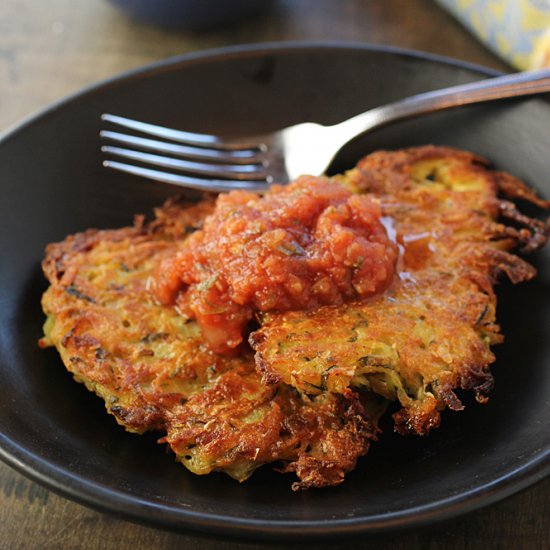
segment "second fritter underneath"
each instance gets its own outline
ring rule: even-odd
[[[207,347],[195,322],[185,320],[174,308],[157,305],[147,287],[157,262],[178,250],[187,235],[199,226],[213,204],[207,202],[190,208],[173,203],[157,211],[157,220],[146,226],[138,219],[134,227],[108,231],[87,231],[48,247],[44,268],[51,285],[43,297],[43,308],[48,316],[42,346],[55,345],[68,370],[81,382],[105,400],[107,410],[129,431],[139,433],[154,430],[166,433],[162,440],[170,445],[177,457],[188,469],[197,474],[221,471],[242,482],[258,467],[265,463],[278,462],[283,471],[296,472],[300,481],[293,485],[294,489],[337,485],[355,465],[357,458],[366,453],[375,433],[380,403],[352,393],[348,395],[326,394],[314,398],[304,397],[288,385],[265,386],[255,368],[252,352],[244,352],[230,359],[217,354]]]

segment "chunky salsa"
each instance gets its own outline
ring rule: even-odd
[[[257,312],[313,309],[322,305],[335,304],[367,297],[383,291],[392,281],[398,250],[390,239],[381,221],[380,205],[371,197],[352,193],[336,181],[321,177],[304,176],[286,186],[275,186],[263,197],[242,190],[220,195],[214,213],[207,217],[202,228],[191,235],[180,252],[160,263],[155,274],[153,287],[156,298],[164,305],[175,304],[183,315],[196,319],[210,347],[221,354],[238,347],[247,325]]]

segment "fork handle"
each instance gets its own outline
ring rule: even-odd
[[[500,99],[550,92],[550,67],[545,69],[514,73],[432,91],[422,93],[375,108],[331,127],[331,129],[338,129],[342,136],[358,136],[367,131],[393,122],[455,107]]]

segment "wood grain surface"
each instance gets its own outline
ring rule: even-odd
[[[130,20],[103,0],[0,0],[0,131],[49,104],[86,86],[124,71],[171,56],[197,50],[234,44],[288,40],[343,40],[400,46],[449,56],[503,70],[510,69],[470,35],[452,18],[429,0],[276,0],[272,7],[257,17],[242,20],[227,28],[194,33],[160,29]],[[60,497],[0,463],[0,549],[32,548],[149,549],[188,548],[192,549],[289,548],[292,544],[260,544],[256,542],[212,539],[192,534],[179,534],[137,525],[90,509]],[[339,544],[323,541],[322,548],[468,549],[472,548],[535,549],[550,548],[550,480],[546,480],[501,502],[465,517],[421,531],[402,533],[382,538],[349,541]],[[321,546],[316,544],[299,544],[304,549]]]

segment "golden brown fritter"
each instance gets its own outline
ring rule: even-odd
[[[456,410],[463,408],[453,389],[473,389],[481,402],[493,385],[489,366],[495,360],[489,346],[502,340],[495,318],[496,299],[492,287],[502,272],[515,283],[532,278],[536,274],[534,268],[508,251],[517,247],[529,252],[543,245],[548,237],[548,225],[520,214],[511,202],[496,198],[499,191],[513,198],[526,199],[542,207],[548,206],[523,184],[509,175],[488,170],[486,161],[471,154],[446,148],[424,147],[395,152],[379,152],[362,159],[357,168],[338,178],[342,183],[359,192],[375,194],[382,202],[383,213],[401,249],[398,276],[391,288],[382,295],[369,300],[344,305],[324,307],[308,312],[271,313],[262,318],[260,329],[251,335],[250,342],[256,352],[256,361],[266,383],[286,383],[309,395],[331,392],[342,393],[351,388],[366,388],[391,400],[398,400],[402,408],[394,417],[396,430],[401,433],[425,434],[440,423],[439,411],[446,407]],[[498,217],[510,219],[519,227],[510,227],[499,222]]]
[[[503,272],[515,283],[534,277],[535,269],[510,252],[515,248],[528,252],[543,246],[548,236],[548,225],[520,214],[512,202],[497,198],[498,193],[546,208],[550,205],[510,175],[490,171],[482,158],[447,148],[424,147],[401,151],[376,153],[363,159],[354,170],[333,179],[354,192],[373,195],[381,204],[387,231],[401,249],[395,281],[384,293],[365,300],[307,311],[271,312],[260,319],[261,327],[251,335],[252,349],[241,348],[234,355],[218,355],[209,348],[196,322],[155,300],[150,289],[151,276],[164,259],[173,257],[215,207],[212,197],[190,207],[173,200],[157,210],[150,224],[137,216],[133,227],[114,230],[89,230],[48,246],[42,268],[51,284],[42,301],[47,318],[42,346],[56,346],[68,371],[104,400],[108,411],[130,432],[160,431],[180,462],[197,475],[221,470],[241,482],[262,464],[278,462],[283,472],[295,472],[298,478],[293,489],[338,485],[377,435],[377,420],[388,402],[397,400],[403,408],[393,416],[398,432],[424,434],[439,424],[442,408],[462,409],[455,388],[472,389],[482,402],[493,384],[489,368],[494,359],[490,346],[502,340],[495,318],[496,301],[492,286]]]
[[[211,210],[212,203],[208,201],[187,209],[173,202],[158,210],[156,220],[147,225],[139,218],[133,227],[107,231],[90,230],[48,247],[43,266],[51,285],[42,298],[47,318],[42,346],[56,346],[68,370],[81,382],[105,400],[106,409],[130,432],[141,433],[151,429],[160,431],[181,462],[194,473],[203,474],[220,470],[240,481],[245,479],[258,467],[265,463],[282,461],[284,471],[296,472],[300,481],[293,488],[321,487],[340,483],[359,457],[365,454],[376,431],[377,414],[368,412],[359,397],[350,391],[346,395],[326,394],[312,399],[301,395],[288,385],[265,386],[256,370],[250,350],[229,358],[215,354],[204,343],[197,325],[188,321],[174,309],[157,305],[147,287],[151,274],[161,258],[173,253]]]

